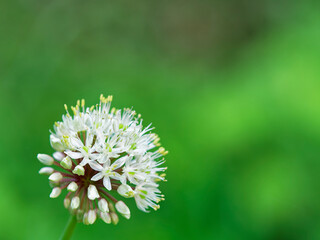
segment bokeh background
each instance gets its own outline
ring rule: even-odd
[[[92,226],[77,225],[73,239],[159,239],[277,240],[320,239],[320,1],[216,0],[191,1],[187,0],[86,1],[82,0],[2,0],[0,4],[0,162],[0,240],[39,239],[58,239],[68,218],[68,213],[63,207],[63,198],[49,199],[50,190],[47,179],[37,173],[41,165],[36,158],[36,153],[52,153],[49,142],[49,130],[64,112],[63,104],[73,105],[78,98],[85,98],[88,104],[96,104],[101,93],[114,95],[113,105],[119,108],[132,106],[143,115],[145,123],[152,122],[164,145],[171,153],[167,156],[167,182],[160,186],[166,197],[159,211],[146,214],[140,211],[130,202],[132,218],[128,221],[121,217],[118,226],[108,225],[99,220]]]

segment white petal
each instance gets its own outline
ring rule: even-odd
[[[92,169],[98,171],[102,171],[104,169],[101,165],[96,162],[92,161],[90,161],[89,164]]]
[[[110,179],[109,177],[104,177],[103,180],[103,185],[104,185],[106,189],[110,191],[112,189]]]
[[[122,167],[125,162],[127,158],[126,156],[124,157],[123,157],[117,160],[112,164],[111,168],[114,170],[114,169],[118,169],[118,168]]]
[[[82,161],[80,163],[81,166],[84,166],[91,161],[90,160],[88,157],[84,157]]]
[[[83,147],[83,144],[81,140],[77,138],[71,137],[70,138],[70,144],[76,148],[80,148]]]
[[[83,157],[83,155],[79,152],[75,152],[68,150],[66,150],[65,153],[66,154],[72,158],[73,159],[79,159]]]
[[[97,189],[94,185],[90,184],[92,185],[89,185],[88,189],[88,193],[87,194],[89,199],[91,200],[95,200],[95,199],[100,197],[99,193],[98,193]]]
[[[97,181],[103,178],[104,176],[104,174],[100,172],[100,173],[95,174],[91,179],[93,181]]]
[[[46,154],[38,154],[37,157],[40,162],[45,165],[52,165],[54,163],[54,159],[50,156]]]

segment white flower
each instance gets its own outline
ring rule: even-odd
[[[71,108],[71,114],[65,104],[66,114],[62,116],[62,121],[56,122],[50,136],[50,143],[55,151],[52,156],[45,154],[38,154],[37,158],[45,165],[53,165],[40,169],[39,174],[49,175],[50,184],[53,188],[50,197],[55,198],[61,194],[61,189],[69,190],[64,200],[64,205],[72,214],[76,215],[78,220],[82,220],[84,224],[93,224],[96,220],[97,216],[107,223],[117,224],[119,220],[116,211],[129,220],[131,213],[125,202],[117,200],[118,196],[129,198],[134,197],[137,207],[143,211],[147,212],[149,208],[159,209],[158,201],[164,200],[158,186],[158,181],[165,181],[165,167],[160,167],[164,162],[163,156],[168,153],[164,148],[160,147],[159,138],[156,134],[151,133],[151,125],[143,128],[141,116],[136,116],[136,112],[128,108],[122,110],[111,108],[112,96],[105,97],[101,96],[99,104],[91,107],[85,107],[85,102],[78,100],[76,106]]]
[[[158,187],[158,185],[153,183],[142,183],[136,187],[134,191],[134,196],[137,205],[140,210],[147,212],[148,207],[152,207],[156,211],[160,206],[156,204],[162,200],[164,200],[162,195],[159,194],[161,193],[157,187]]]
[[[112,188],[110,178],[117,179],[115,180],[119,180],[121,179],[121,175],[115,171],[117,169],[121,167],[124,163],[126,158],[124,157],[121,158],[117,160],[112,164],[110,159],[108,159],[106,163],[104,163],[102,167],[100,164],[97,164],[90,166],[95,170],[99,172],[90,179],[93,181],[97,181],[101,179],[103,179],[103,185],[104,185],[106,189],[110,191]]]

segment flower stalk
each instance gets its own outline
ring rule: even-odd
[[[77,220],[76,216],[72,215],[70,215],[70,217],[64,230],[60,238],[60,240],[67,240],[71,239],[73,233],[77,223]]]

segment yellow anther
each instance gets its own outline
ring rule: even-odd
[[[81,102],[81,107],[84,107],[85,105],[85,99],[82,99]]]
[[[80,105],[80,100],[77,100],[77,106]]]
[[[54,125],[58,127],[59,125],[57,122],[53,123],[56,124]]]
[[[93,110],[95,106],[94,105],[90,107],[90,111],[92,111]]]
[[[163,147],[160,147],[158,150],[159,153],[163,155],[163,156],[168,154],[168,150],[167,152]]]
[[[66,104],[64,104],[64,107],[67,112],[68,110],[68,108]]]
[[[74,115],[77,115],[77,112],[75,107],[71,106],[72,112],[73,110]]]

